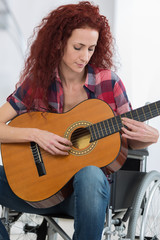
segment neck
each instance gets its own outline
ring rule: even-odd
[[[82,72],[78,73],[73,71],[71,71],[71,69],[65,67],[65,69],[61,64],[59,67],[59,75],[63,84],[67,85],[75,83],[84,83],[86,77],[86,73],[85,68]]]

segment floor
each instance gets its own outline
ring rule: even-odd
[[[72,238],[73,232],[73,220],[67,219],[60,219],[59,222],[59,224],[62,228],[69,236],[71,238]],[[62,240],[63,239],[58,233],[57,236],[57,240]]]

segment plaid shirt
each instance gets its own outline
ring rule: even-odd
[[[116,115],[122,114],[131,110],[131,106],[128,99],[125,88],[121,80],[115,73],[110,70],[94,68],[88,65],[88,72],[84,86],[87,93],[88,98],[95,98],[100,99],[106,102],[113,110]],[[53,79],[49,88],[49,105],[51,106],[52,112],[61,113],[63,112],[64,96],[63,90],[62,83],[57,70],[55,72],[55,76]],[[23,83],[6,99],[16,111],[18,115],[23,113],[27,111],[27,109],[23,101],[24,98],[29,97],[32,87],[30,84],[27,84],[25,89],[21,90]],[[42,95],[37,93],[33,103],[33,111],[47,111],[42,101]],[[37,92],[42,92],[41,89],[37,89]]]

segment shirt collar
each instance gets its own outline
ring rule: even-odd
[[[60,78],[58,68],[56,68],[55,71],[55,80],[61,84],[62,83]]]
[[[86,79],[85,83],[85,87],[87,87],[90,91],[95,92],[96,81],[96,77],[95,72],[92,66],[90,65],[88,65],[88,70]]]

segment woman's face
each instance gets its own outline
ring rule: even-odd
[[[64,50],[64,54],[62,58],[61,65],[62,69],[67,68],[67,70],[71,70],[70,71],[79,73],[83,71],[90,60],[95,50],[97,43],[99,35],[98,31],[94,29],[88,27],[85,28],[81,28],[73,30],[71,37],[68,40],[66,46]]]

